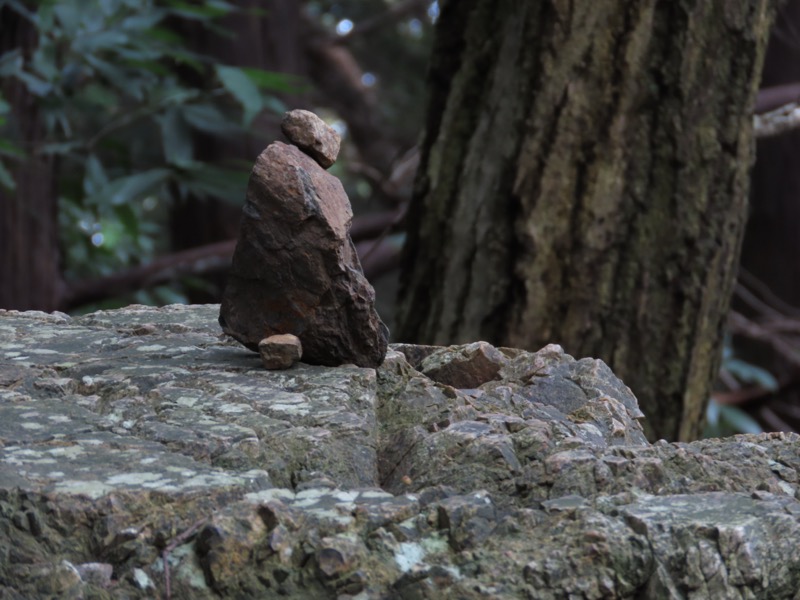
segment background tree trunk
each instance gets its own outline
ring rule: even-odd
[[[24,310],[33,309],[51,311],[58,308],[63,287],[60,271],[60,256],[58,243],[57,196],[54,158],[37,155],[35,146],[44,139],[44,129],[35,100],[20,82],[12,81],[3,88],[3,95],[10,105],[12,114],[22,116],[10,124],[19,134],[30,157],[11,170],[17,186],[14,190],[0,189],[0,308]],[[31,53],[37,42],[37,33],[29,22],[7,7],[0,7],[0,17],[3,33],[0,37],[0,55],[15,48],[21,48],[24,53]]]
[[[771,19],[769,0],[580,0],[573,2],[462,0],[442,4],[430,76],[432,93],[410,223],[397,332],[401,340],[442,344],[484,339],[494,343],[534,349],[554,341],[576,356],[602,357],[633,390],[647,416],[646,429],[650,438],[691,439],[700,433],[711,380],[718,370],[721,333],[731,294],[747,208],[748,173],[753,157],[751,114]]]

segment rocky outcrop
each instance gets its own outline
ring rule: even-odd
[[[374,290],[363,274],[358,256],[349,235],[352,211],[348,198],[339,180],[324,170],[315,160],[334,161],[338,150],[338,136],[311,112],[292,111],[283,124],[288,136],[313,156],[306,155],[297,146],[274,142],[263,151],[255,163],[248,186],[239,234],[218,321],[225,332],[255,352],[261,340],[273,335],[292,334],[301,340],[304,360],[311,364],[334,366],[350,363],[365,367],[377,367],[384,358],[388,342],[388,330],[376,312]],[[335,149],[331,148],[329,137],[336,138]]]
[[[557,345],[532,353],[480,344],[445,348],[393,345],[379,369],[296,364],[287,370],[265,371],[259,356],[240,347],[218,331],[215,306],[132,307],[78,317],[0,311],[0,597],[17,598],[528,598],[794,598],[800,583],[798,476],[800,437],[788,434],[753,435],[685,444],[646,443],[635,398],[601,361],[568,357]]]

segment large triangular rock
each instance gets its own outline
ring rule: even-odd
[[[335,366],[349,362],[364,367],[377,367],[385,357],[389,332],[376,313],[374,290],[364,276],[349,233],[353,211],[340,181],[295,146],[276,141],[263,151],[255,163],[248,187],[239,237],[227,286],[222,303],[219,321],[224,331],[252,350],[257,351],[260,340],[275,334],[292,334],[301,339],[304,363]]]

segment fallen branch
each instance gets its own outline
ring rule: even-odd
[[[754,115],[754,131],[756,138],[761,139],[773,137],[800,127],[800,102],[795,102],[784,105],[777,109],[761,114]]]
[[[166,600],[171,600],[171,579],[169,563],[169,556],[171,551],[194,535],[199,529],[203,525],[209,520],[208,516],[197,521],[187,529],[177,536],[166,546],[162,552],[162,561],[164,569],[165,585],[165,594]]]
[[[734,334],[742,335],[748,338],[764,342],[770,346],[785,360],[796,369],[800,369],[800,349],[790,344],[770,330],[764,327],[760,324],[747,318],[742,314],[735,311],[730,311],[728,318],[728,328]]]
[[[175,280],[189,275],[198,276],[228,272],[237,240],[228,240],[191,249],[157,258],[147,264],[131,268],[109,276],[79,281],[68,285],[61,302],[61,310],[69,311],[86,304],[131,293]],[[361,216],[354,219],[351,234],[361,257],[365,274],[370,280],[397,266],[399,259],[399,250],[390,244],[380,250],[374,258],[368,255],[373,253],[372,248],[378,250],[387,234],[403,219],[404,208]]]
[[[63,310],[70,310],[82,305],[111,297],[121,296],[142,289],[147,288],[188,275],[203,275],[215,272],[224,272],[229,268],[236,241],[230,240],[195,248],[158,258],[147,264],[129,269],[106,277],[81,281],[69,285],[62,302]]]

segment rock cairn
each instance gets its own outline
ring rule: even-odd
[[[351,363],[364,367],[375,367],[381,364],[387,351],[388,331],[376,312],[374,290],[365,277],[349,233],[353,210],[339,179],[323,170],[335,162],[339,148],[339,135],[312,112],[296,110],[285,115],[281,128],[291,144],[276,142],[269,145],[256,160],[248,186],[239,235],[227,286],[222,301],[219,322],[225,332],[253,351],[264,353],[269,336],[289,334],[297,337],[302,347],[302,358],[305,363],[334,366]],[[276,364],[283,368],[287,361],[273,363],[265,359],[265,366]]]

